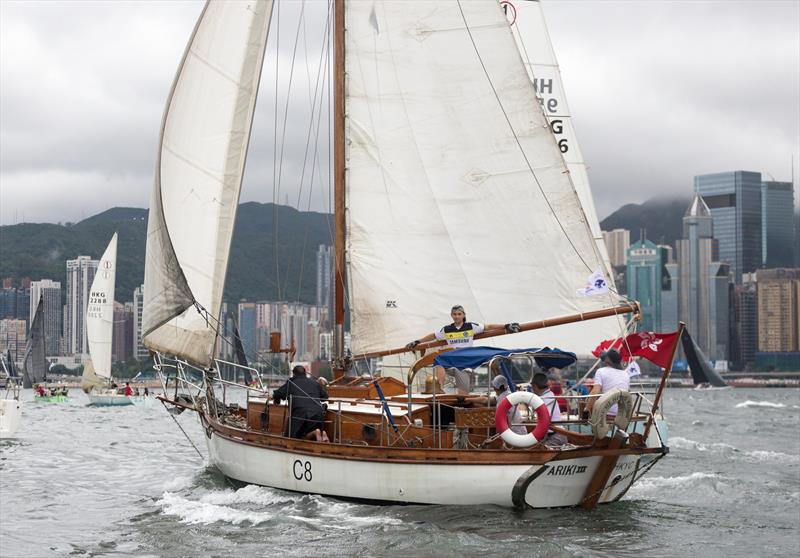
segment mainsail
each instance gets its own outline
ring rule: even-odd
[[[143,318],[143,343],[150,349],[174,355],[205,367],[211,362],[231,242],[272,7],[272,0],[254,0],[247,2],[207,2],[197,23],[176,76],[164,115],[148,227]]]
[[[443,325],[453,304],[465,305],[468,320],[488,322],[524,321],[606,308],[617,301],[612,296],[580,297],[575,292],[602,263],[581,199],[576,193],[563,158],[498,2],[420,1],[401,2],[350,2],[346,9],[346,39],[347,233],[348,279],[353,353],[359,353],[400,346]],[[587,355],[600,339],[620,335],[620,320],[613,317],[516,335],[512,343],[519,346],[556,346]]]
[[[44,308],[43,297],[40,297],[31,326],[28,338],[25,355],[23,361],[23,388],[31,388],[36,383],[42,382],[46,379],[47,365],[45,343],[44,320],[43,312]]]
[[[111,377],[115,282],[116,272],[117,235],[115,232],[102,256],[90,290],[89,300],[86,312],[86,325],[88,345],[91,361],[85,364],[82,382],[82,386],[85,391],[89,384],[100,386],[106,384]]]
[[[708,383],[715,387],[724,387],[728,385],[717,372],[711,367],[707,358],[700,348],[690,335],[688,330],[684,329],[682,335],[682,347],[687,358],[687,362],[695,385],[704,384]]]

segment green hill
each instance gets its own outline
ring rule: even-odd
[[[630,230],[631,242],[637,241],[640,236],[640,231],[644,230],[646,238],[658,244],[676,245],[675,240],[682,238],[682,219],[691,202],[691,198],[681,198],[673,199],[655,198],[640,204],[626,204],[600,222],[601,230],[608,231],[619,228]]]
[[[240,205],[233,240],[224,300],[234,302],[244,298],[251,300],[297,300],[313,304],[316,297],[316,252],[320,244],[331,244],[330,216],[322,213],[300,212],[289,207],[249,202]],[[99,258],[114,232],[118,232],[118,266],[115,299],[121,302],[132,300],[133,290],[143,283],[147,220],[147,210],[135,208],[113,208],[74,224],[23,224],[0,227],[0,277],[29,277],[34,280],[49,278],[66,285],[66,260],[82,255]],[[275,258],[275,239],[276,221],[278,234],[277,269]]]

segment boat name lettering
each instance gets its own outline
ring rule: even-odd
[[[308,461],[295,460],[293,464],[293,474],[295,479],[300,480],[311,481],[312,479],[311,463]]]
[[[386,308],[397,308],[397,301],[395,300],[387,300],[386,303]]]
[[[551,468],[547,474],[557,476],[566,476],[576,474],[580,474],[585,472],[588,466],[580,465],[560,465]]]
[[[627,461],[629,462],[621,462],[616,465],[614,469],[615,471],[618,470],[629,470],[634,468],[635,462],[631,461]]]

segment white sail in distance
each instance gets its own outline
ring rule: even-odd
[[[618,302],[610,297],[580,297],[575,292],[602,262],[557,142],[541,107],[498,1],[423,0],[403,2],[350,2],[346,10],[346,162],[347,246],[353,354],[398,347],[447,323],[451,305],[464,305],[468,320],[488,323],[520,322],[606,308]],[[620,320],[614,317],[523,333],[503,340],[519,347],[550,346],[587,354],[600,340],[620,335]]]
[[[510,2],[501,2],[529,76],[533,83],[544,111],[550,124],[567,167],[603,263],[603,273],[613,288],[614,279],[596,211],[585,162],[578,143],[561,78],[560,70],[547,28],[540,0],[514,0]]]
[[[112,347],[117,249],[117,233],[114,234],[100,260],[90,291],[86,312],[86,329],[89,351],[95,375],[100,379],[107,380],[111,379],[112,355]]]
[[[272,0],[209,1],[200,16],[176,76],[164,115],[148,224],[143,317],[143,342],[149,349],[171,354],[202,366],[211,363],[231,243],[272,8]]]

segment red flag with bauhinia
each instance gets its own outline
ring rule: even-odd
[[[613,348],[619,350],[623,361],[628,361],[631,355],[640,356],[663,368],[669,366],[675,346],[679,341],[679,332],[667,333],[639,332],[629,335],[623,339],[608,340],[601,342],[592,354],[598,357],[604,351]]]

